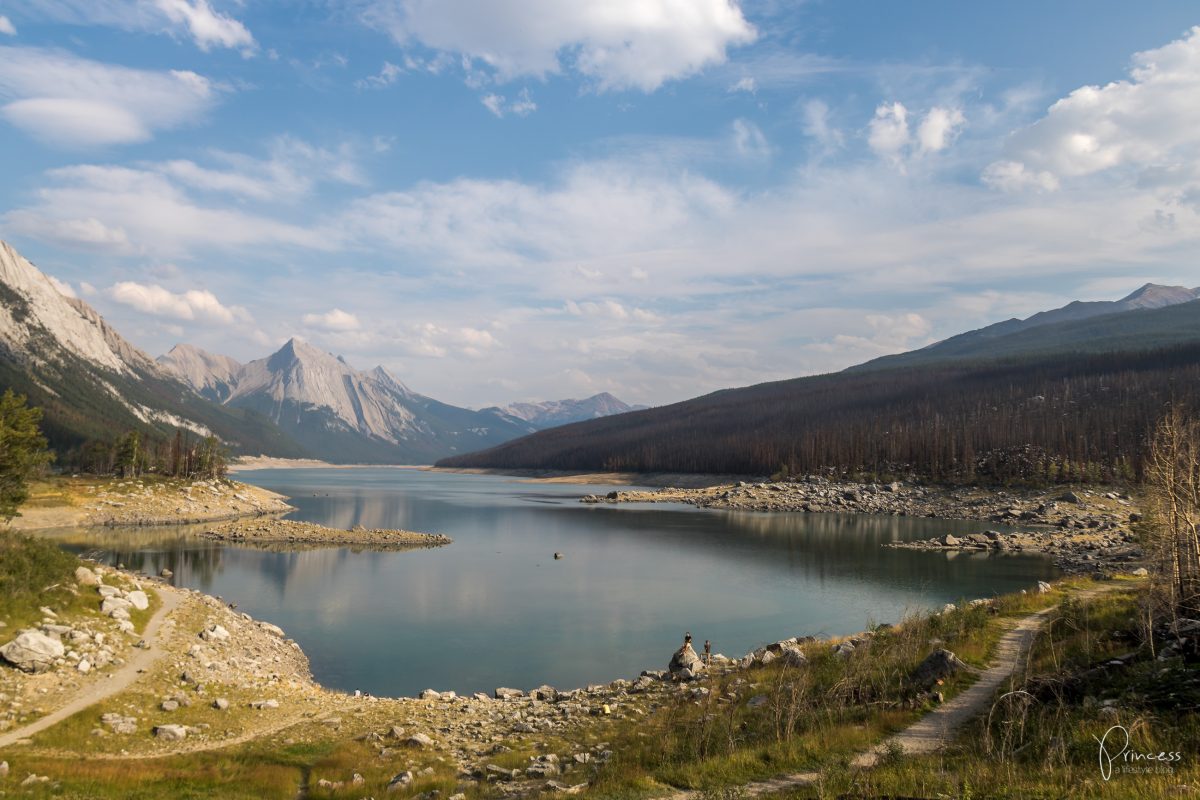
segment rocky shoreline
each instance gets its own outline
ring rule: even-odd
[[[984,531],[964,537],[945,537],[915,542],[895,542],[886,546],[927,550],[1019,552],[1038,552],[1050,555],[1065,572],[1076,573],[1135,568],[1145,558],[1131,527],[1142,519],[1134,498],[1122,489],[1061,488],[1046,490],[991,490],[976,488],[945,488],[906,482],[872,484],[832,481],[815,475],[794,481],[754,483],[747,482],[706,488],[668,488],[655,491],[617,491],[580,498],[584,504],[627,503],[684,503],[704,508],[768,512],[849,513],[986,521],[1025,529],[1017,531]]]
[[[200,533],[202,537],[222,541],[240,543],[280,543],[322,546],[362,546],[377,549],[414,549],[440,547],[452,543],[453,539],[444,535],[385,529],[370,529],[359,526],[346,530],[329,527],[313,523],[279,519],[259,519],[237,519]]]
[[[102,527],[181,525],[284,513],[294,510],[283,496],[258,487],[230,480],[162,481],[147,481],[132,479],[105,486],[90,487],[84,502],[86,513],[83,524]]]

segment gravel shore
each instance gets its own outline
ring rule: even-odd
[[[202,532],[203,537],[224,541],[254,543],[281,543],[328,546],[363,546],[382,549],[410,549],[436,547],[450,544],[453,540],[446,535],[384,529],[370,529],[359,526],[348,530],[337,529],[313,523],[288,520],[259,518],[235,520]]]

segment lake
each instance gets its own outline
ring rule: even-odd
[[[563,688],[635,677],[641,669],[663,669],[686,631],[732,658],[768,642],[796,635],[839,635],[860,631],[873,622],[894,622],[906,612],[1026,588],[1059,573],[1046,557],[909,551],[880,547],[886,542],[997,528],[989,523],[852,515],[715,511],[676,505],[580,505],[581,494],[608,492],[609,486],[532,483],[513,478],[389,468],[254,470],[237,478],[288,495],[298,510],[291,517],[342,528],[358,525],[448,534],[455,543],[439,549],[379,553],[341,548],[291,552],[209,542],[184,527],[57,533],[67,547],[153,574],[169,567],[174,583],[220,596],[245,612],[283,627],[308,653],[315,677],[327,687],[383,695],[412,695],[425,688],[471,692],[506,686],[527,689],[546,683]]]

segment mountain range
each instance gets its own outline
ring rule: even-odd
[[[679,403],[538,432],[487,451],[444,459],[439,465],[450,467],[764,474],[832,469],[868,475],[916,473],[950,480],[984,473],[1003,481],[1023,479],[1037,469],[1099,472],[1124,477],[1139,470],[1151,426],[1169,403],[1182,403],[1200,412],[1200,307],[1196,289],[1147,284],[1120,301],[1072,304],[965,333],[915,351],[880,358],[839,372],[724,390]]]
[[[198,436],[217,435],[236,453],[318,458],[338,463],[429,463],[441,457],[486,448],[555,424],[624,411],[630,407],[608,394],[591,398],[475,410],[449,405],[413,391],[382,367],[360,372],[345,361],[295,338],[268,357],[245,363],[182,343],[156,361],[120,336],[88,303],[63,293],[56,284],[6,243],[0,242],[0,384],[27,395],[33,404],[45,408],[44,427],[54,447],[62,452],[76,450],[92,442],[111,441],[128,430],[143,430],[153,438],[166,439],[180,427]]]

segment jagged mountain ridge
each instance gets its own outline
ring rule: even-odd
[[[181,427],[199,435],[216,434],[238,452],[267,452],[295,456],[305,455],[301,448],[261,419],[209,403],[125,339],[86,302],[62,293],[55,283],[7,243],[0,240],[0,388],[10,388],[29,397],[30,402],[44,409],[43,427],[53,447],[65,452],[91,441],[110,441],[130,430],[142,430],[165,438]]]
[[[181,343],[172,348],[168,353],[158,357],[158,364],[181,379],[203,397],[218,403],[224,403],[232,393],[237,377],[244,365],[227,356],[212,354],[192,345]]]

